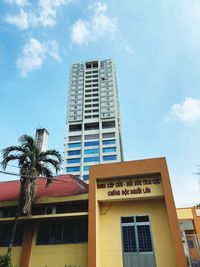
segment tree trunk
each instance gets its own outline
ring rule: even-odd
[[[18,220],[22,213],[23,201],[23,194],[24,188],[26,181],[24,177],[22,176],[21,175],[20,182],[20,187],[19,198],[17,210],[15,216],[15,218],[13,222],[11,235],[9,245],[7,250],[7,254],[10,258],[11,257],[13,245],[16,232],[16,231]]]
[[[31,215],[32,203],[35,199],[36,194],[37,190],[37,180],[35,172],[30,173],[30,177],[25,176],[24,178],[22,174],[22,176],[20,179],[20,186],[19,201],[15,217],[13,224],[10,241],[9,244],[7,251],[7,255],[10,256],[11,256],[12,249],[14,241],[17,225],[19,217],[23,214],[30,216]]]
[[[13,245],[16,232],[16,231],[18,220],[20,216],[21,212],[20,209],[21,211],[19,204],[18,206],[15,217],[13,224],[11,235],[9,245],[7,250],[7,254],[10,258],[11,256],[11,254]]]

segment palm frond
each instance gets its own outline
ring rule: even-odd
[[[3,158],[7,157],[11,152],[19,152],[24,153],[24,149],[20,146],[10,146],[8,147],[3,149],[1,152]]]
[[[54,167],[56,171],[56,174],[60,169],[60,165],[59,161],[55,159],[49,158],[46,157],[42,162],[47,165],[49,165],[49,164],[53,166],[51,167]]]
[[[48,150],[44,152],[41,152],[41,160],[43,160],[48,156],[49,156],[53,157],[57,159],[60,165],[62,162],[62,158],[60,153],[56,150]]]
[[[10,161],[19,160],[19,155],[15,154],[17,155],[9,155],[6,157],[4,157],[1,163],[2,168],[5,170],[6,169],[8,164]]]
[[[25,134],[23,135],[19,138],[19,142],[20,142],[22,146],[33,146],[35,142],[33,137]]]

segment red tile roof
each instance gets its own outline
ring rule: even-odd
[[[52,197],[67,196],[77,195],[79,194],[88,193],[88,184],[72,175],[59,175],[53,177],[54,181],[46,188],[45,189],[46,180],[42,178],[38,178],[37,198],[43,197],[47,197],[54,196]],[[19,181],[10,181],[6,182],[0,182],[0,201],[10,201],[17,200],[18,198],[20,183]]]

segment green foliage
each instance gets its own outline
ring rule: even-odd
[[[0,255],[0,267],[12,267],[11,258],[9,255],[5,254],[6,255]]]

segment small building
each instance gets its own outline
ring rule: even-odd
[[[166,162],[164,158],[151,159],[91,166],[90,173],[89,193],[87,184],[71,175],[63,175],[54,177],[54,182],[45,190],[45,179],[39,178],[37,198],[33,206],[32,216],[20,218],[13,250],[13,263],[21,267],[133,267],[187,267],[179,229],[178,220],[171,188]],[[19,181],[0,183],[0,253],[5,253],[12,222],[16,207],[19,188]]]
[[[45,188],[46,180],[39,178],[38,183],[38,189],[37,198],[33,206],[31,217],[21,217],[18,224],[17,231],[14,242],[13,253],[12,251],[13,264],[20,267],[61,267],[73,265],[87,267],[88,217],[88,185],[74,176],[70,175],[61,175],[54,177],[54,182]],[[0,183],[0,254],[5,253],[9,242],[13,218],[15,214],[19,190],[19,181],[13,181],[9,182],[4,182]]]
[[[184,250],[189,262],[190,266],[194,265],[195,262],[199,262],[198,263],[200,267],[200,207],[192,207],[190,208],[179,208],[178,207],[177,212],[180,228]]]

